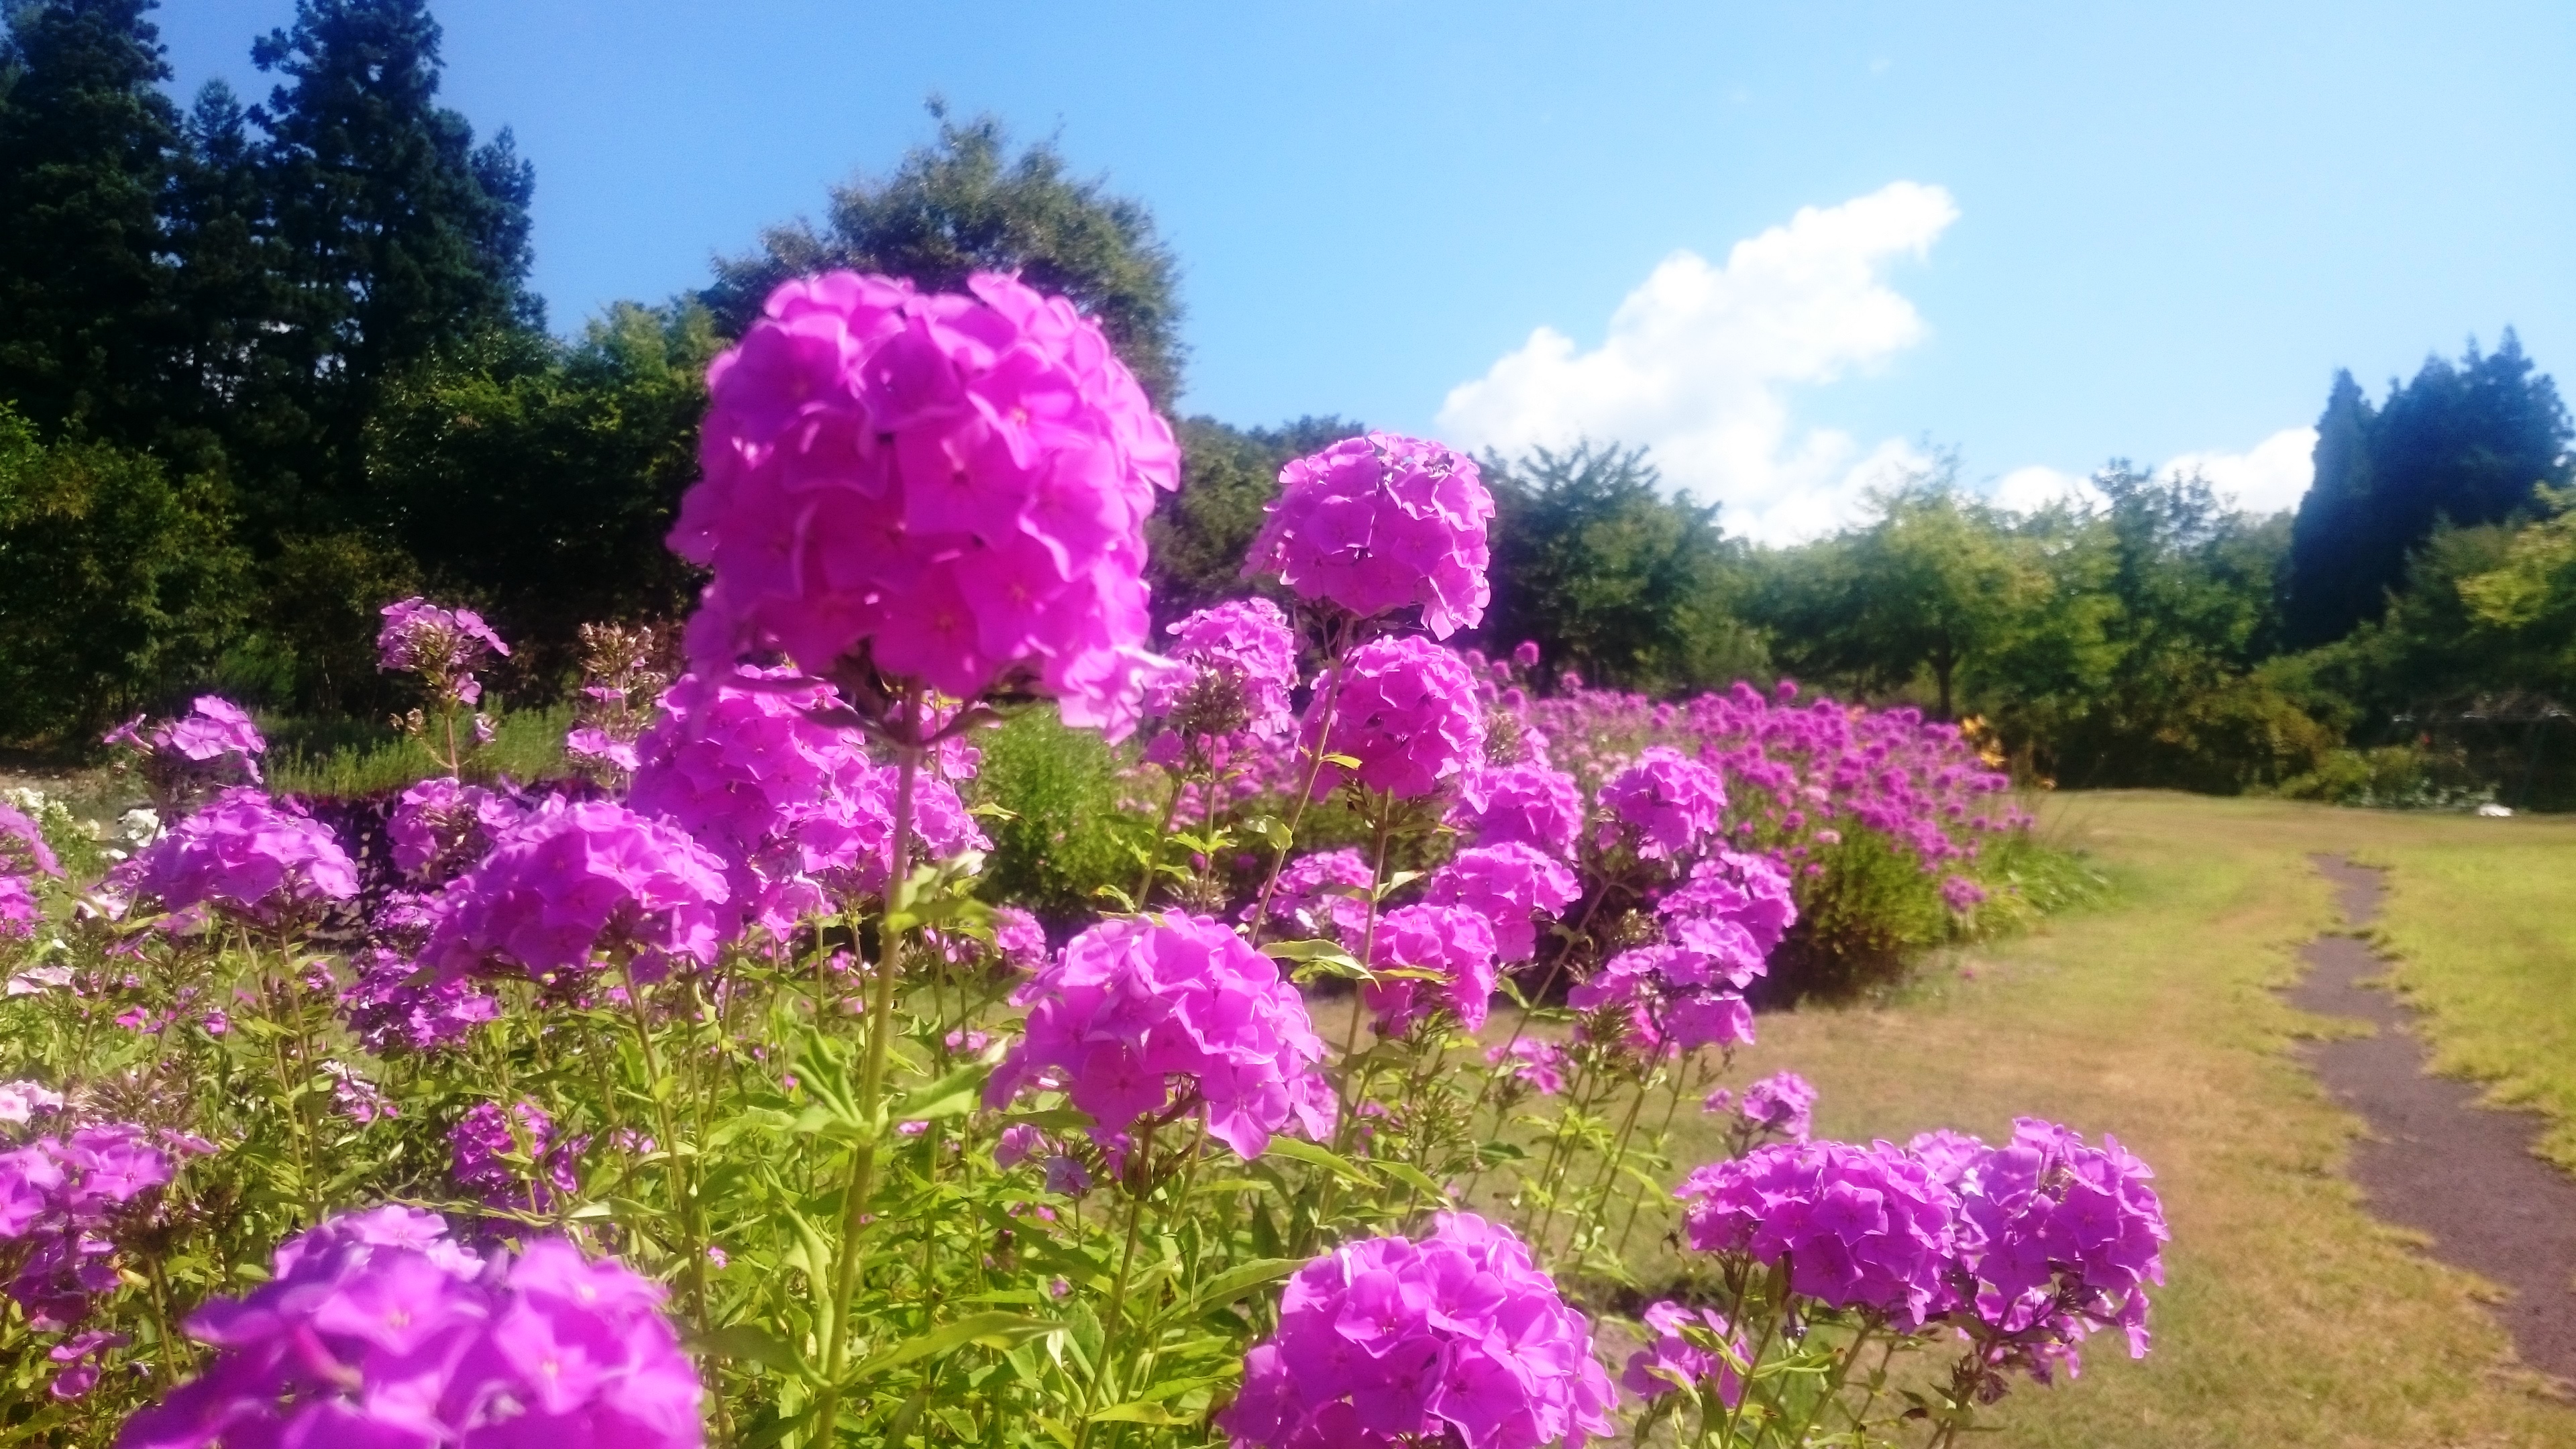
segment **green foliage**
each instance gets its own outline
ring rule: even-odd
[[[506,635],[531,645],[522,671],[548,683],[569,665],[581,622],[670,618],[683,613],[694,590],[692,571],[663,546],[681,493],[696,478],[695,440],[705,403],[704,370],[718,348],[708,312],[686,301],[660,310],[619,303],[568,346],[525,331],[495,330],[443,350],[393,383],[369,425],[369,475],[386,530],[441,595],[476,600]]]
[[[1096,733],[1064,727],[1051,706],[1026,710],[976,738],[984,754],[972,793],[975,803],[1004,811],[981,822],[994,845],[984,878],[988,899],[1017,901],[1051,919],[1062,919],[1098,907],[1097,888],[1107,885],[1132,891],[1141,868],[1136,851],[1151,833],[1151,822],[1134,819],[1126,808],[1119,757]]]
[[[2401,744],[2363,750],[2337,749],[2323,753],[2313,769],[2283,782],[2277,792],[2285,797],[2352,806],[2403,809],[2456,808],[2492,799],[2492,787],[2481,790],[2458,754]]]
[[[338,715],[261,717],[260,725],[271,746],[266,773],[269,785],[280,792],[341,799],[381,795],[445,772],[443,766],[415,740],[389,737],[381,721],[364,721]],[[570,773],[561,743],[574,715],[569,705],[498,712],[494,742],[474,753],[466,775],[478,779],[505,777],[521,784],[560,778]]]
[[[2387,595],[2405,582],[2409,556],[2445,521],[2463,527],[2507,521],[2529,510],[2533,487],[2566,482],[2566,445],[2576,432],[2550,378],[2537,373],[2509,327],[2497,352],[2483,355],[2473,341],[2457,366],[2435,356],[2375,409],[2348,373],[2339,373],[2320,425],[2316,478],[2297,515],[2286,584],[2288,632],[2292,643],[2308,647],[2340,639],[2357,624],[2381,617]]]
[[[1715,686],[1767,673],[1762,643],[1737,617],[1746,549],[1721,537],[1715,508],[1670,495],[1642,449],[1584,443],[1561,453],[1539,448],[1515,463],[1488,456],[1482,470],[1498,506],[1491,537],[1493,602],[1479,632],[1491,652],[1506,653],[1525,640],[1537,640],[1546,668],[1573,668],[1593,682],[1649,691],[1681,691]]]
[[[243,619],[245,568],[219,488],[208,478],[171,479],[157,461],[99,443],[61,442],[46,448],[22,419],[0,403],[0,739],[37,743],[87,743],[103,726],[199,676]]]
[[[1038,142],[1011,156],[1003,123],[988,114],[957,123],[935,98],[929,108],[939,127],[936,142],[910,150],[890,178],[857,180],[832,190],[827,224],[819,231],[803,221],[765,231],[759,251],[717,263],[717,279],[703,296],[729,335],[739,335],[776,284],[797,275],[842,267],[909,278],[926,290],[961,291],[973,271],[1017,272],[1033,288],[1067,297],[1094,319],[1152,397],[1167,407],[1181,390],[1182,351],[1176,262],[1142,203],[1109,193],[1105,179],[1075,180],[1052,143]]]
[[[38,0],[8,9],[9,41],[0,93],[0,293],[0,399],[14,399],[23,413],[50,433],[70,423],[117,441],[147,425],[156,403],[154,343],[163,323],[168,277],[157,247],[156,204],[166,182],[179,129],[176,110],[157,87],[170,76],[155,27],[144,19],[151,0]]]

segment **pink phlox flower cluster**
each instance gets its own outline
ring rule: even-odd
[[[39,1113],[59,1113],[66,1104],[62,1094],[31,1080],[0,1082],[0,1125],[15,1127],[28,1126]]]
[[[59,861],[35,822],[12,805],[0,800],[0,873],[39,874],[58,877],[63,874]]]
[[[211,1302],[188,1321],[189,1333],[218,1350],[205,1372],[127,1422],[117,1449],[208,1449],[214,1445],[393,1446],[416,1449],[695,1449],[702,1441],[699,1377],[662,1310],[665,1290],[612,1260],[594,1260],[560,1237],[533,1238],[515,1256],[483,1260],[446,1238],[446,1223],[435,1214],[392,1206],[336,1217],[280,1246],[273,1279],[242,1298]]]
[[[1005,275],[976,274],[966,295],[917,293],[907,281],[837,271],[780,285],[741,340],[709,368],[711,405],[699,446],[703,477],[684,497],[670,546],[715,574],[686,638],[699,668],[726,665],[747,650],[777,648],[817,675],[864,646],[877,669],[970,700],[1006,677],[1027,678],[1059,700],[1066,722],[1123,736],[1136,720],[1146,659],[1145,521],[1158,490],[1177,487],[1179,452],[1169,429],[1091,319]]]
[[[262,923],[329,902],[352,899],[360,885],[354,864],[327,828],[291,806],[282,805],[254,787],[227,788],[114,870],[107,883],[114,892],[150,898],[165,912],[178,913],[203,905]]]
[[[1061,1088],[1104,1134],[1128,1133],[1141,1119],[1204,1108],[1209,1133],[1249,1160],[1266,1151],[1271,1134],[1297,1128],[1311,1138],[1329,1133],[1335,1112],[1334,1092],[1316,1069],[1324,1054],[1302,999],[1274,962],[1223,925],[1203,917],[1170,914],[1102,922],[1080,933],[1012,999],[1028,1009],[1024,1034],[987,1083],[986,1102],[997,1109],[1027,1088]]]
[[[119,1285],[117,1234],[148,1202],[148,1195],[171,1181],[176,1168],[172,1157],[143,1126],[117,1123],[82,1127],[62,1135],[47,1136],[0,1155],[0,1264],[12,1273],[6,1290],[37,1331],[60,1331],[76,1327],[89,1315],[91,1299]]]
[[[630,775],[640,767],[637,745],[631,741],[620,740],[598,726],[576,726],[567,732],[564,742],[566,758],[575,766],[597,771],[612,771]]]
[[[189,713],[145,730],[146,716],[139,714],[106,734],[102,742],[141,753],[145,779],[156,801],[166,807],[183,804],[206,790],[263,783],[260,760],[268,745],[247,711],[218,695],[196,697]]]
[[[1467,1213],[1441,1213],[1423,1242],[1384,1236],[1345,1245],[1299,1270],[1283,1289],[1277,1333],[1246,1354],[1242,1391],[1218,1421],[1237,1446],[1392,1449],[1409,1444],[1459,1443],[1469,1449],[1570,1448],[1614,1433],[1615,1389],[1594,1354],[1590,1327],[1511,1231]]]
[[[1537,953],[1537,920],[1556,917],[1579,897],[1580,889],[1573,871],[1531,845],[1516,842],[1499,845],[1479,846],[1460,851],[1427,878],[1423,900],[1428,904],[1462,906],[1483,916],[1490,925],[1496,949],[1505,963],[1527,962]]]
[[[359,1075],[355,1069],[339,1061],[326,1061],[321,1064],[323,1074],[331,1079],[333,1106],[354,1125],[364,1127],[377,1121],[397,1119],[402,1115],[399,1108],[377,1084]]]
[[[339,1008],[348,1026],[369,1052],[382,1056],[398,1049],[429,1051],[452,1045],[500,1016],[500,1000],[464,976],[442,976],[420,965],[420,952],[448,908],[448,897],[396,890],[385,895],[371,922],[371,943],[351,954],[352,980],[339,994]]]
[[[1748,1046],[1756,1039],[1752,1013],[1741,993],[1716,966],[1718,959],[1686,945],[1662,942],[1621,952],[1568,992],[1568,1003],[1581,1011],[1606,1013],[1616,1018],[1618,1034],[1629,1047],[1652,1058],[1685,1055],[1707,1045]]]
[[[502,834],[522,817],[522,807],[501,792],[463,783],[453,777],[431,777],[406,788],[387,817],[387,832],[395,868],[415,877],[445,878],[486,853]]]
[[[711,966],[721,943],[728,893],[722,862],[678,828],[607,801],[568,802],[551,796],[508,833],[487,857],[452,884],[418,962],[441,978],[512,967],[533,976],[592,966],[597,952],[632,952],[637,968],[664,969],[676,958]]]
[[[1419,604],[1423,627],[1438,639],[1479,623],[1489,600],[1487,532],[1496,508],[1472,458],[1429,441],[1373,432],[1288,463],[1280,473],[1280,491],[1249,551],[1243,576],[1274,572],[1304,599],[1328,601],[1364,619]]]
[[[480,702],[481,686],[473,673],[492,655],[507,657],[512,652],[476,611],[464,608],[448,609],[414,596],[382,607],[378,642],[380,670],[419,674],[441,705],[471,707]]]
[[[558,1139],[552,1117],[534,1103],[523,1100],[506,1107],[490,1102],[480,1103],[463,1114],[449,1131],[452,1180],[490,1207],[544,1213],[560,1199],[579,1194],[578,1162],[590,1141],[585,1135]]]
[[[1337,684],[1329,673],[1319,685],[1301,736],[1305,750],[1318,750],[1318,723],[1330,700],[1330,718],[1319,748],[1328,759],[1316,776],[1317,799],[1350,775],[1366,788],[1407,799],[1430,795],[1471,768],[1483,750],[1485,725],[1464,665],[1456,655],[1414,635],[1376,639],[1355,649],[1343,660]],[[1355,769],[1329,762],[1332,755],[1357,760]]]
[[[1383,1036],[1395,1036],[1444,1007],[1469,1031],[1482,1029],[1496,982],[1497,951],[1492,920],[1479,909],[1459,905],[1417,904],[1385,912],[1376,923],[1368,965],[1374,972],[1405,972],[1363,986],[1362,1001],[1376,1016],[1376,1030]]]
[[[1049,947],[1044,929],[1035,916],[1023,908],[1005,905],[994,908],[992,927],[994,948],[1005,963],[1018,970],[1034,972],[1043,965]]]
[[[27,940],[33,937],[43,917],[43,910],[31,878],[13,873],[0,872],[0,940]]]
[[[1686,855],[1719,830],[1727,801],[1726,789],[1717,772],[1669,747],[1657,745],[1642,750],[1635,761],[1605,782],[1600,791],[1600,804],[1631,833],[1637,855],[1645,859],[1665,859]],[[1605,826],[1600,844],[1609,845],[1620,833]]]
[[[1572,859],[1586,813],[1577,783],[1571,775],[1539,762],[1473,769],[1463,779],[1459,798],[1447,819],[1479,847],[1523,843],[1561,859]]]
[[[1773,1132],[1794,1143],[1806,1143],[1812,1135],[1812,1113],[1818,1094],[1812,1084],[1795,1072],[1785,1070],[1746,1086],[1740,1099],[1723,1087],[1708,1095],[1702,1106],[1710,1113],[1726,1113],[1732,1108],[1743,1123],[1742,1131],[1747,1138]]]
[[[1985,900],[1988,894],[1976,880],[1965,876],[1955,874],[1944,877],[1939,888],[1944,903],[1951,911],[1964,914]]]
[[[1145,714],[1168,720],[1175,731],[1211,734],[1243,732],[1264,740],[1285,739],[1295,723],[1289,696],[1298,683],[1296,638],[1278,607],[1267,599],[1253,598],[1224,602],[1194,613],[1166,627],[1175,640],[1170,659],[1180,667],[1160,673],[1147,685]],[[1216,704],[1196,698],[1220,682],[1230,693],[1223,712],[1234,717],[1221,721],[1193,719],[1193,714],[1216,711]]]
[[[1703,860],[1686,880],[1660,898],[1656,911],[1669,922],[1722,921],[1732,929],[1729,950],[1750,953],[1751,964],[1743,968],[1739,986],[1763,972],[1771,955],[1798,919],[1793,888],[1779,861],[1763,855],[1718,849]]]
[[[1740,1374],[1717,1349],[1694,1342],[1689,1333],[1705,1334],[1731,1346],[1737,1361],[1749,1363],[1752,1355],[1741,1336],[1732,1332],[1724,1316],[1709,1308],[1693,1308],[1667,1299],[1648,1306],[1642,1317],[1645,1328],[1654,1335],[1645,1347],[1632,1353],[1624,1367],[1619,1384],[1648,1402],[1688,1384],[1696,1386],[1715,1381],[1717,1401],[1732,1409],[1741,1400]]]
[[[1564,1049],[1551,1041],[1524,1036],[1487,1050],[1484,1057],[1489,1066],[1499,1067],[1511,1079],[1545,1096],[1559,1095],[1565,1090],[1567,1059]]]
[[[2010,1144],[1990,1147],[1971,1139],[1919,1139],[1916,1155],[1952,1184],[1960,1199],[1960,1290],[2007,1358],[2046,1382],[2053,1367],[2080,1369],[2073,1345],[2095,1326],[2120,1325],[2134,1358],[2149,1351],[2147,1282],[2163,1283],[2162,1246],[2170,1237],[2150,1169],[2107,1134],[2096,1149],[2071,1129],[2039,1119],[2020,1118]]]
[[[1741,1158],[1705,1165],[1691,1172],[1674,1195],[1684,1202],[1687,1237],[1696,1251],[1741,1255],[1768,1266],[1789,1259],[1791,1290],[1835,1308],[1866,1309],[1909,1331],[1947,1305],[1945,1277],[1956,1242],[1956,1199],[1926,1166],[1885,1142],[1866,1149],[1831,1141],[1763,1146]]]
[[[1308,854],[1292,861],[1281,870],[1271,901],[1271,920],[1291,923],[1304,937],[1334,936],[1356,948],[1364,932],[1369,910],[1368,894],[1374,873],[1356,848],[1344,848]],[[1245,907],[1240,918],[1250,921],[1258,908],[1258,901]]]

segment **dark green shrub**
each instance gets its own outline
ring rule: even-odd
[[[981,883],[987,900],[1019,902],[1055,921],[1095,906],[1094,891],[1106,884],[1133,891],[1141,865],[1137,851],[1151,826],[1126,809],[1118,754],[1095,732],[1065,728],[1051,707],[1037,707],[975,737],[984,757],[970,793],[971,802],[1009,812],[982,822],[995,845]]]

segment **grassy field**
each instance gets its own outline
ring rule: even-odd
[[[2491,1100],[2536,1108],[2552,1122],[2541,1150],[2559,1164],[2576,1171],[2576,822],[2446,820],[2395,833],[2358,851],[2364,861],[2393,867],[2384,943],[2398,955],[2393,978],[2412,1000],[2432,1013],[2428,1026],[2438,1071],[2491,1083]]]
[[[2512,1366],[2508,1339],[2474,1302],[2479,1287],[2370,1219],[2337,1168],[2358,1120],[2333,1106],[2285,1048],[2320,1022],[2285,1007],[2266,989],[2294,974],[2293,947],[2335,919],[2308,853],[2339,850],[2397,866],[2395,940],[2447,943],[2404,968],[2409,984],[2446,1011],[2444,1043],[2456,1061],[2513,1070],[2534,1096],[2568,1087],[2564,1045],[2576,984],[2544,985],[2553,940],[2563,963],[2576,890],[2576,825],[2392,815],[2293,804],[2101,793],[2053,801],[2050,830],[2098,854],[2120,885],[2114,904],[2059,918],[2040,932],[1934,965],[1919,988],[1889,1006],[1766,1016],[1760,1046],[1740,1060],[1737,1081],[1792,1066],[1821,1088],[1818,1131],[1858,1140],[1948,1126],[1994,1136],[2025,1112],[2116,1135],[2155,1166],[2175,1237],[2155,1315],[2158,1350],[2139,1364],[2102,1339],[2075,1385],[2019,1391],[1993,1412],[1997,1443],[2015,1446],[2576,1445],[2576,1410]],[[2533,1060],[2554,1028],[2562,1045],[2555,1072]],[[1678,1144],[1684,1162],[1713,1155],[1713,1141]]]

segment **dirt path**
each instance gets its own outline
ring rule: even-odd
[[[2479,1086],[2426,1074],[2426,1048],[2409,1023],[2414,1014],[2390,993],[2356,984],[2385,966],[2359,938],[2334,934],[2311,941],[2302,952],[2311,969],[2285,996],[2294,1006],[2322,1015],[2367,1020],[2374,1034],[2319,1043],[2306,1053],[2331,1095],[2363,1116],[2372,1130],[2354,1146],[2350,1170],[2380,1217],[2429,1235],[2432,1255],[2510,1290],[2510,1298],[2493,1306],[2528,1367],[2576,1381],[2576,1182],[2532,1154],[2541,1126],[2537,1115],[2478,1107]],[[2348,925],[2365,926],[2380,913],[2381,873],[2320,854],[2311,859],[2334,886]]]

